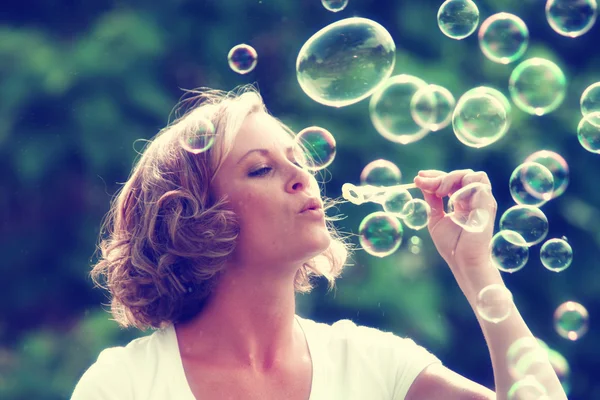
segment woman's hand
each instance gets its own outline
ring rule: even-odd
[[[489,264],[490,254],[490,241],[493,234],[497,205],[496,201],[491,192],[491,185],[486,172],[475,172],[471,170],[457,170],[449,173],[435,170],[419,171],[418,176],[414,178],[415,185],[423,191],[424,198],[431,208],[431,213],[428,226],[430,234],[438,251],[454,272],[471,267],[476,267]],[[486,190],[479,191],[475,199],[468,204],[462,204],[462,212],[469,213],[469,208],[478,209],[489,215],[486,225],[481,232],[470,232],[457,225],[444,210],[443,198],[451,195],[460,189],[472,183],[481,183]]]

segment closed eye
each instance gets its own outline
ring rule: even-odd
[[[257,170],[253,171],[248,174],[249,177],[258,177],[263,176],[268,174],[272,169],[271,167],[264,167]]]

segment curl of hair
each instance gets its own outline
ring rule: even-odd
[[[122,327],[134,326],[139,329],[158,328],[190,319],[199,314],[223,271],[228,258],[234,250],[239,230],[239,225],[235,214],[228,208],[225,200],[212,198],[210,184],[232,146],[236,134],[248,114],[266,110],[259,94],[253,86],[243,86],[236,91],[226,92],[203,89],[187,92],[196,96],[179,103],[191,105],[191,109],[156,135],[145,147],[129,178],[113,200],[103,223],[99,246],[100,256],[90,274],[95,284],[109,291],[111,312],[114,320]],[[312,277],[324,276],[328,281],[330,290],[341,272],[348,256],[348,246],[328,220],[332,243],[326,251],[300,267],[294,279],[295,290],[304,294],[313,288]],[[209,150],[198,154],[191,153],[181,146],[181,137],[194,130],[202,119],[209,119],[215,127],[215,142]],[[294,134],[284,124],[285,131]],[[326,208],[333,206],[331,202],[326,204]]]

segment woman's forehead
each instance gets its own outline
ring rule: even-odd
[[[294,140],[291,134],[283,128],[283,126],[273,117],[265,113],[260,112],[250,114],[245,120],[240,129],[234,141],[233,148],[231,154],[234,157],[241,157],[249,151],[256,149],[266,149],[271,150],[275,149],[284,150],[294,145]]]

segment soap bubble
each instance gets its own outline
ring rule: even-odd
[[[540,116],[552,112],[561,105],[565,97],[566,91],[566,79],[564,74],[560,68],[554,63],[548,60],[540,58],[532,58],[522,62],[512,71],[509,81],[509,90],[514,103],[522,110],[530,114]]]
[[[529,39],[529,34],[528,29],[522,19],[515,15],[503,12],[492,15],[482,23],[478,33],[479,45],[484,55],[492,61],[503,64],[508,64],[517,60],[524,54],[527,48]]]
[[[327,11],[337,12],[341,11],[346,8],[348,4],[348,0],[322,0],[322,4]]]
[[[589,317],[588,312],[584,306],[576,302],[568,301],[559,306],[555,311],[554,316],[554,326],[558,334],[564,338],[574,341],[582,337],[588,331]]]
[[[561,384],[566,395],[569,395],[570,391],[570,368],[569,364],[567,360],[562,354],[557,351],[552,349],[548,349],[548,358],[553,369]]]
[[[430,132],[429,129],[419,126],[413,119],[411,112],[411,102],[413,97],[419,90],[427,85],[423,80],[411,75],[401,74],[392,77],[385,82],[373,95],[370,100],[369,107],[369,111],[372,123],[378,132],[386,139],[396,143],[405,144],[416,142],[424,137]]]
[[[546,388],[537,380],[532,375],[528,375],[513,384],[510,388],[507,394],[507,400],[548,400]]]
[[[540,250],[540,258],[542,263],[549,271],[560,272],[568,268],[571,264],[573,257],[573,252],[571,247],[568,242],[562,239],[558,239],[550,239],[543,244]]]
[[[384,211],[391,213],[399,217],[403,217],[403,211],[404,207],[407,203],[413,199],[411,194],[405,189],[399,188],[392,188],[387,191],[384,198],[382,203]]]
[[[328,106],[341,107],[356,103],[372,94],[383,81],[390,77],[395,63],[395,44],[389,32],[379,24],[369,19],[355,17],[341,20],[330,24],[313,35],[301,48],[296,63],[297,79],[303,91],[314,101]]]
[[[531,374],[531,367],[535,365],[548,361],[547,345],[542,341],[533,337],[523,337],[514,341],[509,347],[506,357],[507,364],[509,372],[512,378],[516,380],[520,380],[526,376]]]
[[[467,37],[475,31],[479,22],[479,11],[475,3],[471,0],[446,0],[439,8],[437,16],[438,25],[442,33],[450,38],[459,40]]]
[[[547,21],[553,30],[561,35],[573,38],[580,36],[589,31],[594,24],[597,17],[597,7],[596,0],[547,0],[545,9]]]
[[[490,186],[479,182],[474,182],[463,187],[451,195],[448,201],[448,214],[453,221],[467,231],[472,232],[481,232],[488,226],[490,219],[490,213],[488,209],[493,201]]]
[[[412,97],[410,106],[412,118],[420,127],[433,131],[437,131],[448,126],[451,121],[452,115],[456,102],[454,97],[450,91],[442,86],[430,84],[419,89]]]
[[[521,238],[527,246],[532,246],[544,240],[548,233],[549,225],[547,217],[540,209],[533,206],[525,205],[517,205],[510,208],[504,212],[500,219],[499,226],[501,230],[509,230],[518,233],[520,238],[515,244],[521,244]]]
[[[211,121],[205,118],[200,118],[193,121],[193,125],[190,125],[188,129],[187,129],[179,135],[179,144],[187,151],[194,154],[199,154],[206,151],[212,147],[215,137],[215,128]]]
[[[513,298],[512,294],[504,285],[496,284],[492,284],[481,290],[477,296],[476,307],[477,312],[480,317],[485,320],[496,324],[503,321],[510,316],[513,306]]]
[[[582,118],[578,126],[577,131],[578,139],[582,147],[586,150],[593,153],[600,154],[600,112],[593,112],[588,114]]]
[[[509,182],[509,187],[512,198],[517,204],[541,206],[552,198],[554,187],[554,179],[550,170],[541,164],[536,162],[526,162],[517,166],[511,175]]]
[[[360,175],[360,182],[365,185],[382,186],[392,186],[400,183],[401,177],[401,172],[397,165],[387,160],[379,159],[371,162],[364,167]]]
[[[509,120],[508,111],[502,101],[480,88],[476,88],[468,91],[460,97],[457,103],[452,116],[452,123],[454,132],[459,141],[468,146],[478,148],[484,147],[497,141],[505,135],[509,127]]]
[[[323,128],[315,126],[311,126],[302,130],[297,134],[296,139],[301,148],[305,150],[307,157],[301,159],[301,163],[308,169],[312,171],[317,171],[328,167],[334,160],[336,152],[336,142],[332,134],[327,130]]]
[[[525,159],[524,163],[533,162],[543,165],[551,172],[554,183],[551,198],[555,198],[563,194],[569,183],[569,168],[567,163],[563,157],[557,153],[547,150],[541,150],[532,154]]]
[[[583,117],[594,112],[600,112],[600,82],[596,82],[585,89],[581,96],[580,101],[580,106]]]
[[[403,228],[398,218],[390,214],[383,212],[374,212],[365,217],[362,221],[359,227],[359,241],[363,249],[368,253],[374,256],[380,257],[384,257],[391,254],[396,251],[402,242],[403,234]]]
[[[508,230],[501,230],[492,237],[490,245],[491,251],[491,261],[494,266],[501,271],[511,273],[518,271],[526,265],[529,255],[529,250],[525,241],[519,233]]]
[[[409,250],[412,254],[418,254],[421,252],[422,246],[422,240],[420,237],[416,236],[412,236],[410,239],[410,243]]]
[[[410,228],[415,230],[419,230],[427,226],[430,217],[431,209],[428,203],[422,199],[417,198],[411,200],[404,205],[402,212],[402,218],[405,224]]]
[[[254,69],[257,64],[257,53],[255,49],[251,46],[246,44],[240,44],[235,46],[229,51],[228,56],[228,62],[231,69],[235,72],[239,74],[246,74],[250,72]]]

